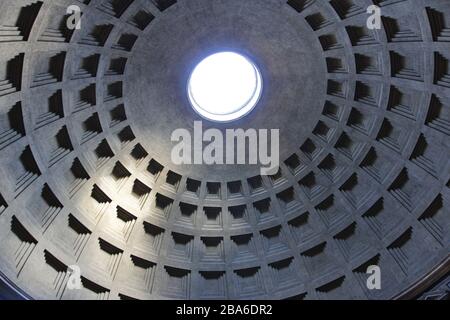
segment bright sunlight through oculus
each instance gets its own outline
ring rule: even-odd
[[[188,85],[188,93],[189,99],[195,111],[203,117],[210,120],[218,122],[227,122],[239,119],[251,112],[258,102],[262,91],[262,77],[257,67],[247,58],[234,52],[222,52],[211,55],[199,63],[191,74]]]

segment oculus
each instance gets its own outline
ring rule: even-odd
[[[200,62],[194,69],[189,78],[187,88],[189,100],[194,110],[201,116],[206,119],[217,122],[230,122],[242,118],[251,112],[257,104],[261,96],[263,86],[261,74],[257,67],[249,58],[234,52],[220,52],[209,56]]]

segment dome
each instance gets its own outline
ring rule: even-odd
[[[304,299],[308,300],[351,299],[377,300],[447,296],[437,285],[448,282],[450,238],[450,5],[438,0],[177,0],[18,0],[0,2],[0,233],[0,293],[26,299]],[[258,134],[259,148],[267,140],[260,134],[278,132],[268,140],[278,148],[279,164],[268,176],[260,163],[231,161],[235,156],[211,163],[196,161],[177,163],[173,158],[175,131],[195,138],[198,131],[209,137],[191,150],[193,154],[215,138],[233,131]],[[367,281],[374,267],[381,272],[381,288],[370,288]],[[213,70],[201,67],[213,59]]]

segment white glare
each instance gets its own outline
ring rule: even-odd
[[[253,63],[248,59],[236,53],[230,52],[222,52],[210,56],[200,62],[194,70],[189,80],[188,91],[190,101],[195,110],[202,116],[214,121],[225,122],[235,120],[244,116],[250,112],[258,102],[262,89],[262,79],[259,71]]]

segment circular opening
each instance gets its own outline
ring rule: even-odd
[[[206,58],[196,66],[191,75],[188,84],[188,94],[190,102],[195,111],[203,117],[210,120],[218,122],[227,122],[239,119],[251,112],[258,102],[262,92],[262,79],[261,74],[255,64],[245,56],[232,52],[220,52],[212,55]]]

